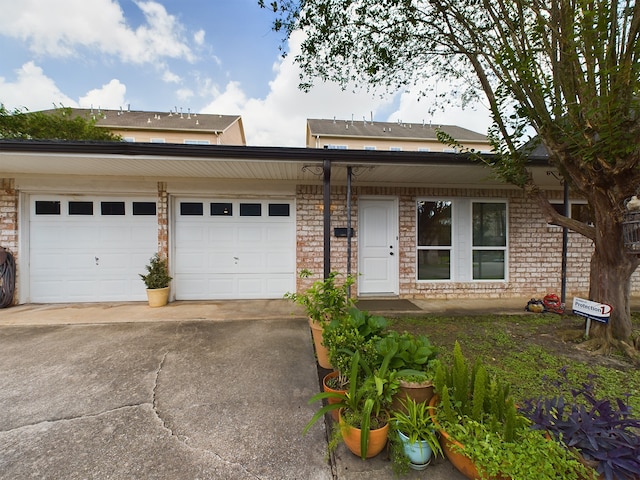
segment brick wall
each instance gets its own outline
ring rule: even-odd
[[[0,178],[0,246],[5,248],[13,254],[16,262],[16,290],[14,296],[14,302],[17,302],[18,296],[17,288],[18,284],[19,269],[18,246],[18,193],[15,188],[15,180],[12,178]]]
[[[562,229],[546,223],[538,207],[525,198],[520,190],[512,189],[508,190],[374,187],[354,187],[352,193],[352,226],[357,232],[352,241],[351,265],[353,274],[357,274],[358,242],[358,211],[357,198],[362,195],[394,196],[399,199],[399,291],[402,298],[488,298],[527,296],[541,297],[550,292],[561,293]],[[458,282],[416,282],[416,200],[421,197],[458,197],[507,199],[508,205],[508,268],[508,281]],[[307,288],[312,281],[323,278],[323,206],[322,186],[307,186],[297,188],[297,271],[305,268],[314,272],[314,278],[298,281],[298,291]],[[591,241],[571,231],[569,235],[567,262],[567,296],[587,295],[589,283],[589,264],[593,247]],[[346,187],[338,186],[331,189],[331,270],[347,273],[347,239],[333,236],[334,227],[346,227]],[[638,291],[640,286],[640,274],[635,274],[631,291]]]

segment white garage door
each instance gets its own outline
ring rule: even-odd
[[[134,199],[117,197],[33,196],[30,201],[30,240],[29,301],[38,303],[118,301],[146,300],[145,286],[138,274],[145,272],[144,267],[150,258],[157,250],[157,224],[156,203],[154,198]]]
[[[281,298],[284,293],[295,289],[295,213],[292,201],[255,200],[177,199],[175,221],[175,264],[173,287],[177,299],[184,300]]]

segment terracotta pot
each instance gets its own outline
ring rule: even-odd
[[[322,344],[322,325],[316,322],[309,318],[309,325],[311,329],[312,333],[313,340],[318,363],[322,368],[328,369],[332,368],[330,361],[329,362],[328,349]]]
[[[150,307],[158,307],[165,306],[168,302],[169,291],[169,287],[166,287],[158,289],[146,289],[148,301]]]
[[[326,375],[323,379],[323,388],[324,392],[341,393],[346,393],[346,390],[340,390],[334,389],[328,386],[328,381],[333,378],[337,377],[339,373],[338,371],[333,371]],[[338,422],[339,418],[339,413],[337,409],[330,412],[333,420]],[[339,399],[332,398],[328,398],[327,401],[329,404],[333,404],[339,402]]]
[[[342,409],[339,409],[339,423],[343,439],[347,447],[351,452],[359,457],[362,457],[361,446],[361,430],[346,424],[343,420],[341,415]],[[364,458],[370,458],[380,453],[386,445],[388,436],[389,425],[388,421],[383,427],[370,430],[369,435],[369,440],[366,453]]]
[[[406,398],[411,398],[417,403],[428,403],[434,395],[434,388],[432,382],[429,380],[422,382],[408,382],[401,379],[398,391],[394,396],[392,400],[391,410],[396,411],[401,411],[406,413],[406,409],[403,407],[402,402],[406,402]]]
[[[471,480],[477,480],[486,479],[486,476],[481,476],[476,465],[472,461],[472,460],[461,453],[454,446],[464,450],[464,446],[459,442],[451,437],[448,433],[441,428],[435,417],[435,408],[439,401],[439,397],[435,394],[430,401],[430,406],[434,407],[429,411],[433,422],[440,434],[440,442],[445,455],[452,465],[466,477]],[[491,477],[491,480],[509,480],[508,478],[500,476],[499,478]]]

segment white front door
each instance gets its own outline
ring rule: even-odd
[[[360,295],[398,295],[398,204],[396,198],[370,198],[359,200],[359,232],[358,236],[359,262],[358,290]]]

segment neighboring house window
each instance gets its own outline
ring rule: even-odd
[[[419,149],[418,147],[418,152],[430,152],[430,149],[425,147],[420,147]]]
[[[482,202],[466,198],[458,199],[426,199],[417,201],[417,280],[432,281],[440,280],[463,281],[492,280],[506,280],[507,230],[507,204],[503,201]]]
[[[326,149],[340,149],[344,150],[348,149],[348,146],[346,145],[338,145],[328,144],[323,147]]]
[[[123,141],[133,143],[135,142],[135,137],[123,137]]]
[[[211,141],[207,140],[199,140],[189,139],[185,139],[184,142],[184,144],[190,144],[205,145],[209,145]]]
[[[457,149],[453,148],[454,149],[450,148],[446,148],[442,150],[444,151],[442,152],[447,153],[457,153]]]
[[[374,146],[364,146],[364,150],[376,150],[376,147]]]
[[[150,143],[165,143],[165,139],[163,138],[151,138],[150,141]]]
[[[389,150],[392,151],[402,151],[402,148],[400,147],[390,147]]]

